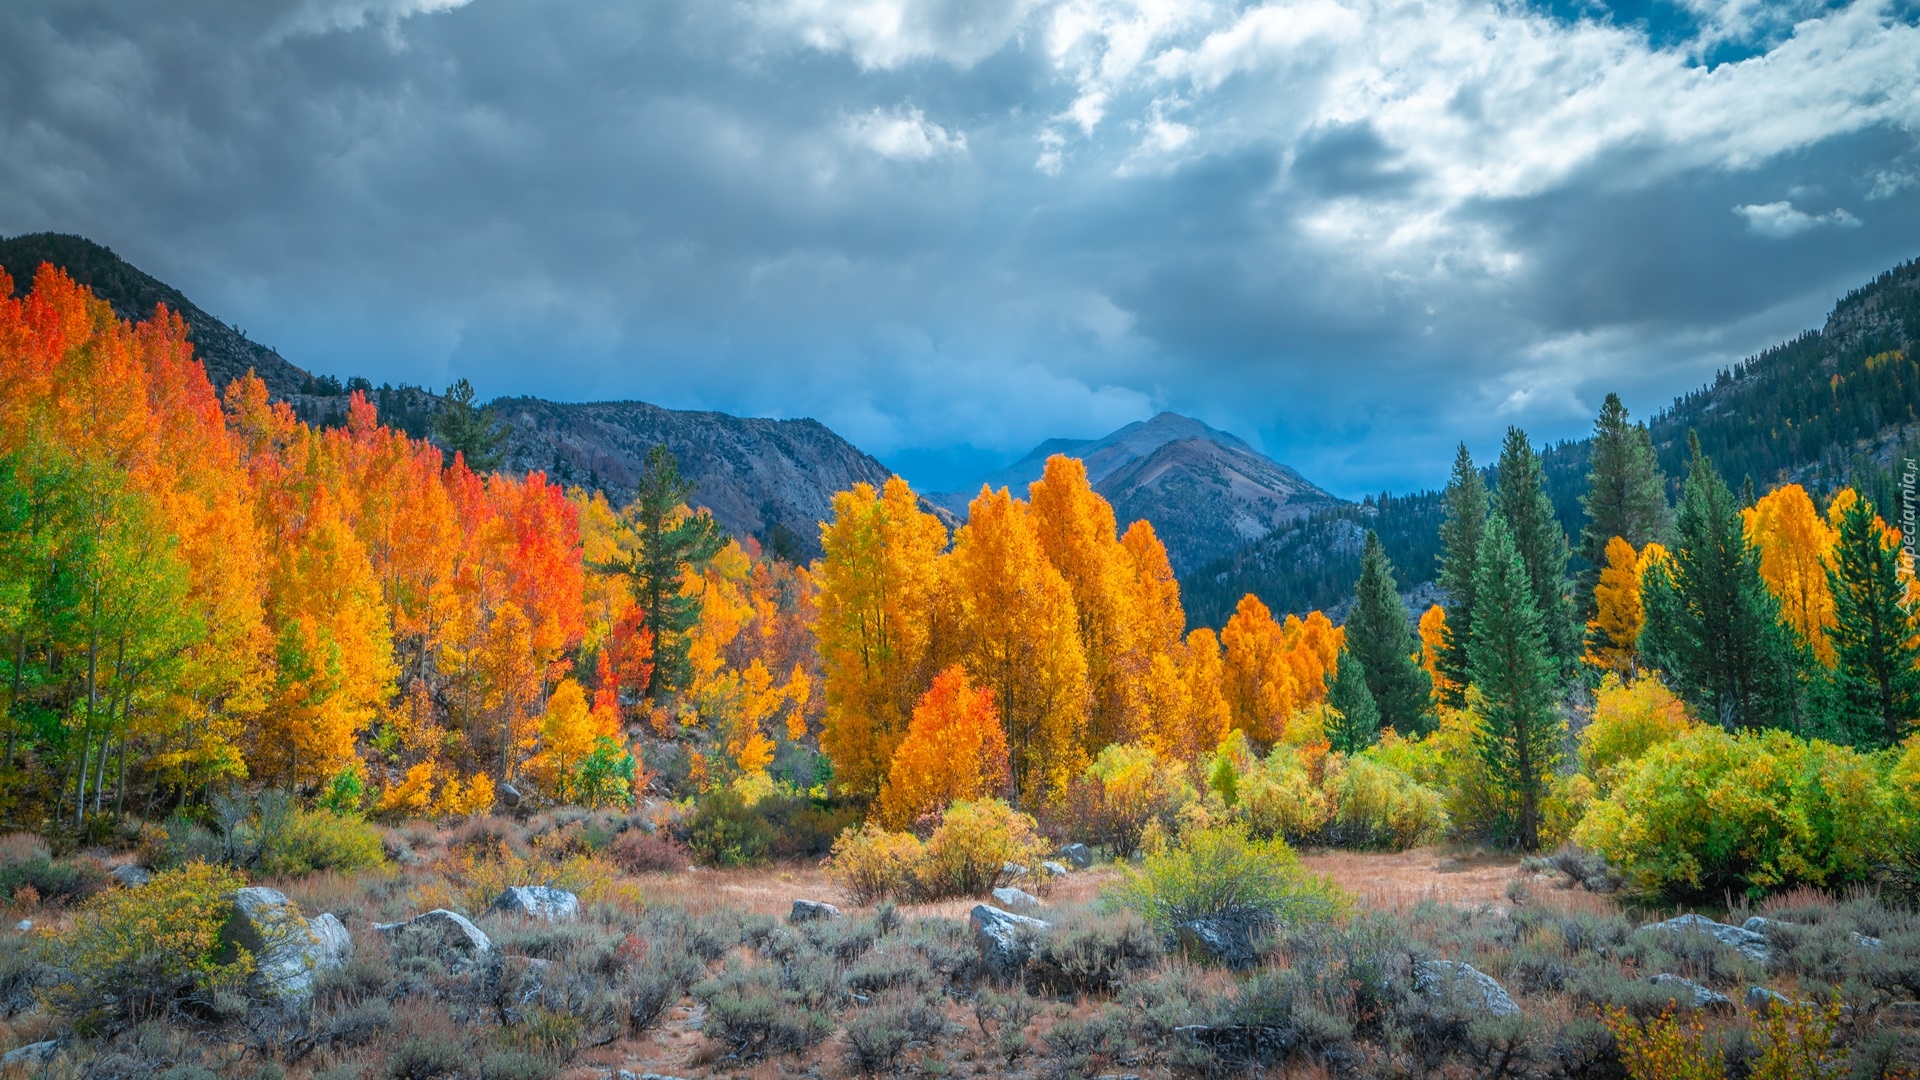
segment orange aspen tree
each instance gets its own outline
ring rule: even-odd
[[[1009,760],[1006,736],[990,689],[970,686],[964,668],[956,664],[941,672],[916,706],[906,734],[898,746],[877,805],[878,819],[889,828],[906,828],[922,815],[938,812],[954,802],[1005,795],[1009,780]]]
[[[1439,662],[1446,640],[1446,627],[1445,610],[1440,604],[1434,604],[1421,616],[1418,626],[1418,634],[1421,646],[1420,661],[1421,667],[1427,671],[1433,687],[1432,700],[1436,702],[1447,700],[1449,695],[1457,689],[1440,669]]]
[[[1760,550],[1760,574],[1781,604],[1781,617],[1805,640],[1821,663],[1831,668],[1837,661],[1827,633],[1834,626],[1835,606],[1828,584],[1827,569],[1838,532],[1821,518],[1807,492],[1798,484],[1787,485],[1768,493],[1742,513],[1747,539]]]
[[[1136,573],[1132,555],[1120,543],[1111,506],[1090,487],[1083,461],[1057,454],[1048,458],[1042,478],[1030,485],[1029,518],[1046,558],[1067,582],[1074,600],[1077,630],[1086,664],[1090,700],[1085,740],[1090,751],[1112,743],[1134,741],[1143,722],[1141,692],[1147,672],[1146,653],[1134,643],[1143,613],[1134,610]]]
[[[1649,562],[1622,537],[1614,537],[1606,547],[1607,564],[1601,569],[1594,592],[1595,616],[1587,625],[1587,647],[1585,661],[1592,666],[1626,675],[1637,670],[1638,640],[1646,619],[1642,591],[1642,575]],[[1651,541],[1648,549],[1660,547]]]
[[[1232,728],[1242,731],[1259,746],[1269,746],[1281,740],[1288,720],[1301,700],[1283,631],[1263,602],[1250,593],[1244,596],[1219,636],[1225,655],[1223,677],[1224,693],[1230,709]]]

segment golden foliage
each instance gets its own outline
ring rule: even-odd
[[[916,706],[906,735],[899,745],[876,809],[880,823],[902,829],[924,814],[941,811],[952,803],[1002,795],[1009,781],[1008,747],[999,714],[990,691],[970,686],[964,669],[955,664],[942,672]]]

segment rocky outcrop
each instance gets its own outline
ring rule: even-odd
[[[432,956],[451,970],[470,970],[487,960],[493,951],[490,938],[470,921],[457,913],[443,909],[436,909],[399,923],[374,925],[373,929],[391,939],[396,956]]]
[[[1748,959],[1761,964],[1771,964],[1772,954],[1764,934],[1747,929],[1724,924],[1694,913],[1688,913],[1674,918],[1640,927],[1639,932],[1667,935],[1701,934],[1737,951]]]
[[[1660,973],[1649,977],[1649,982],[1673,993],[1677,1002],[1693,1009],[1731,1009],[1734,1003],[1727,996],[1698,983],[1670,973]]]
[[[1744,997],[1746,1007],[1751,1012],[1765,1013],[1771,1009],[1773,1005],[1778,1004],[1784,1007],[1793,1005],[1793,1001],[1785,995],[1758,985],[1752,985],[1747,988]]]
[[[137,888],[149,884],[152,879],[152,874],[144,868],[133,864],[126,864],[112,868],[108,875],[117,883],[127,888]]]
[[[1187,921],[1176,928],[1176,937],[1181,950],[1190,956],[1241,970],[1254,966],[1258,958],[1253,942],[1254,925],[1250,920],[1229,916],[1212,916]]]
[[[1008,979],[1018,974],[1031,956],[1033,936],[1050,931],[1050,924],[1042,920],[1013,913],[984,904],[975,906],[970,913],[969,924],[986,967],[997,978]]]
[[[321,915],[322,925],[318,931],[300,913],[297,906],[279,891],[260,886],[238,889],[231,900],[232,910],[224,934],[228,949],[243,948],[254,958],[254,972],[249,986],[262,997],[289,1003],[303,1001],[311,996],[317,973],[344,963],[352,945],[344,929],[332,915]]]
[[[1086,869],[1092,866],[1093,860],[1093,854],[1090,848],[1083,843],[1075,843],[1064,845],[1056,854],[1069,865],[1076,869]]]
[[[1446,960],[1423,960],[1413,964],[1413,988],[1415,993],[1432,1000],[1456,1006],[1469,1012],[1498,1017],[1515,1016],[1521,1011],[1501,984],[1491,977],[1463,962]]]
[[[806,922],[838,919],[842,917],[841,911],[833,904],[803,899],[796,899],[793,903],[787,919],[790,924],[796,924]]]
[[[517,886],[506,889],[492,904],[490,910],[551,922],[571,920],[579,914],[579,902],[575,894],[565,890],[546,886]]]
[[[991,890],[991,897],[1005,909],[1030,909],[1040,907],[1042,902],[1036,897],[1017,888],[1009,887],[1002,887]]]

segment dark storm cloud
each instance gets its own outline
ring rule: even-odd
[[[323,371],[436,384],[466,374],[486,391],[577,399],[618,396],[771,415],[815,415],[935,488],[1051,435],[1091,436],[1166,406],[1241,432],[1342,492],[1435,482],[1457,437],[1489,449],[1510,421],[1544,438],[1578,433],[1604,390],[1619,387],[1643,414],[1722,364],[1815,322],[1837,292],[1920,250],[1919,37],[1892,9],[1865,2],[1784,22],[1768,6],[1688,0],[1656,26],[1591,6],[1547,14],[1458,0],[1412,5],[1340,0],[1228,5],[1122,0],[759,0],[737,3],[170,0],[141,6],[27,0],[0,11],[0,231],[75,230],[102,241],[302,363]]]

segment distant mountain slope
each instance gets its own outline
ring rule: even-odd
[[[1242,440],[1189,417],[1165,411],[1149,420],[1133,422],[1097,440],[1048,439],[1012,465],[983,477],[983,484],[996,489],[1004,486],[1023,496],[1028,486],[1043,474],[1046,459],[1056,453],[1082,458],[1094,489],[1110,501],[1122,526],[1140,518],[1150,521],[1165,545],[1176,573],[1185,573],[1236,550],[1282,524],[1343,504],[1293,470],[1260,454]],[[961,514],[978,488],[971,491],[932,496],[932,500]]]
[[[830,516],[832,495],[859,482],[881,485],[892,475],[886,467],[816,421],[741,418],[715,412],[674,411],[637,401],[562,403],[523,397],[496,400],[494,408],[509,427],[506,460],[510,469],[542,469],[563,483],[603,487],[616,502],[630,496],[651,447],[663,444],[677,456],[684,475],[697,484],[696,500],[732,533],[757,537],[775,550],[803,560],[820,554],[818,523]]]
[[[216,388],[255,370],[275,396],[285,398],[300,392],[309,374],[281,357],[275,350],[256,343],[197,307],[180,292],[131,266],[108,248],[76,235],[39,233],[0,239],[0,265],[14,280],[14,295],[22,295],[31,288],[33,277],[43,262],[63,268],[69,275],[107,301],[121,318],[137,321],[152,317],[156,304],[164,303],[188,323],[190,339]]]
[[[735,535],[757,537],[774,550],[802,560],[819,554],[818,522],[828,515],[833,494],[861,480],[878,484],[891,475],[885,467],[816,421],[739,418],[720,413],[675,411],[639,402],[559,403],[530,398],[507,398],[493,403],[508,428],[506,468],[544,470],[560,483],[601,486],[618,502],[631,494],[641,459],[654,444],[665,444],[678,456],[683,474],[697,483],[691,502],[709,509],[722,526]],[[325,426],[344,422],[348,387],[329,377],[317,378],[203,311],[177,290],[132,267],[107,248],[80,237],[48,233],[0,239],[0,266],[14,277],[16,293],[26,292],[41,262],[50,262],[90,287],[124,319],[146,319],[161,302],[188,321],[189,337],[217,388],[255,369],[276,399],[289,400],[304,419]],[[365,386],[386,422],[423,438],[441,399],[420,387]]]

